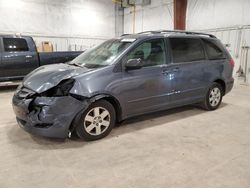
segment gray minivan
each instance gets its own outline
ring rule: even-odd
[[[183,31],[150,31],[136,34],[124,35],[118,38],[109,40],[92,49],[85,52],[67,64],[59,64],[43,66],[27,75],[17,89],[13,97],[13,107],[18,124],[25,130],[33,134],[50,137],[67,138],[73,131],[81,138],[88,140],[94,140],[102,138],[109,134],[115,123],[130,117],[190,104],[199,104],[207,110],[214,110],[218,108],[224,95],[232,89],[234,81],[232,76],[234,64],[233,60],[221,43],[215,36],[208,34]]]

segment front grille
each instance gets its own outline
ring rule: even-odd
[[[50,123],[42,123],[34,125],[34,127],[39,128],[48,128],[52,126],[54,124]]]
[[[48,128],[52,126],[54,124],[50,123],[40,123],[33,125],[34,127],[39,128]],[[17,121],[23,126],[28,126],[26,121],[23,120],[17,117],[16,116]]]

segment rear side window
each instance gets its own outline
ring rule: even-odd
[[[216,44],[211,41],[204,39],[203,40],[207,54],[209,59],[213,60],[216,59],[221,59],[225,58],[225,56],[221,48],[219,48]]]
[[[12,52],[25,51],[29,51],[29,50],[26,40],[21,38],[3,38],[4,48],[6,52]]]
[[[199,39],[185,38],[169,38],[172,51],[173,61],[175,63],[187,62],[194,61],[204,60],[205,58],[205,56],[203,48],[200,40]]]

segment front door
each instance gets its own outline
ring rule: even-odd
[[[122,89],[123,87],[122,95],[124,100],[125,110],[125,115],[130,116],[147,112],[154,111],[158,110],[165,107],[169,101],[169,94],[171,91],[171,82],[169,78],[165,73],[167,68],[166,63],[166,51],[164,39],[160,38],[161,39],[154,39],[145,41],[133,49],[127,56],[126,60],[139,58],[143,61],[143,66],[141,69],[133,70],[124,70],[123,74]]]

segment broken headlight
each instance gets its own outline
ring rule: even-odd
[[[69,95],[69,91],[70,91],[74,84],[74,79],[67,79],[62,81],[58,84],[58,85],[40,94],[42,95],[40,96],[53,97],[65,96]]]

